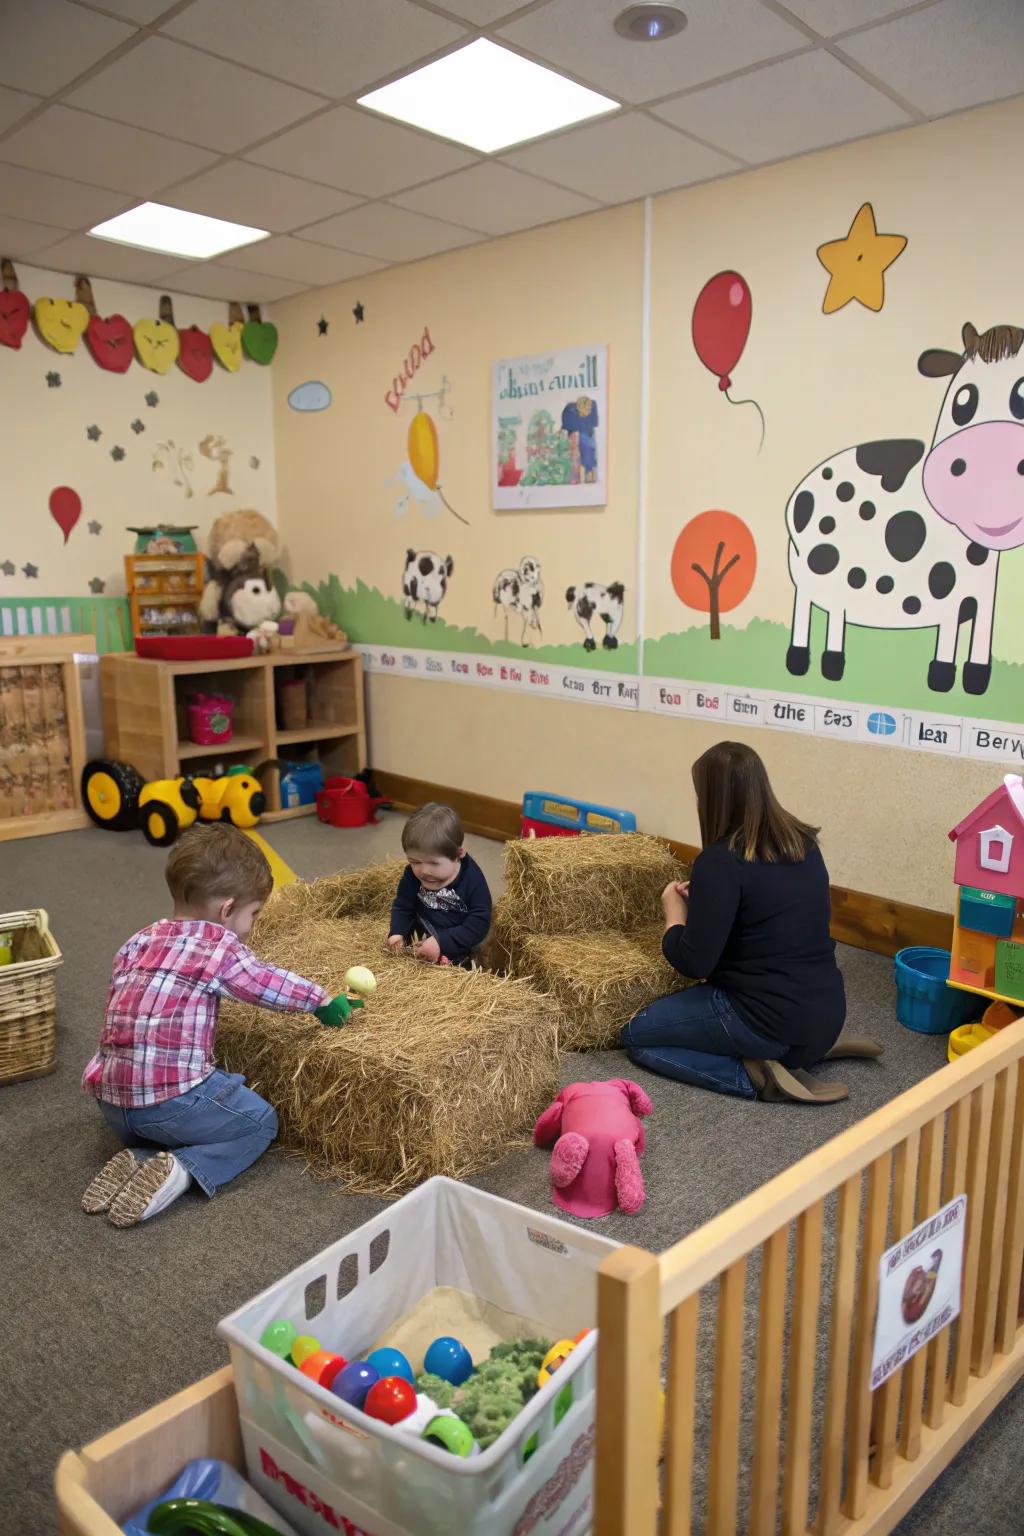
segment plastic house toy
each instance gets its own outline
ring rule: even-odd
[[[955,919],[950,984],[1015,1004],[1024,1004],[1024,782],[1019,774],[1007,774],[1002,784],[948,834],[956,846],[955,881],[959,889]]]

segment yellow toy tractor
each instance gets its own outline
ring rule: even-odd
[[[185,776],[146,783],[131,765],[113,760],[92,760],[84,767],[81,784],[82,803],[96,825],[113,830],[140,829],[153,846],[169,846],[180,832],[198,820],[227,821],[241,829],[254,828],[266,808],[266,798],[258,774],[274,762],[263,763],[255,771],[240,766],[217,778]]]

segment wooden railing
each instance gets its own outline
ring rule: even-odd
[[[777,1536],[879,1536],[893,1528],[1024,1373],[1021,1303],[1024,1235],[1024,1019],[887,1104],[659,1256],[625,1247],[604,1263],[599,1274],[595,1536]],[[872,1394],[870,1380],[880,1255],[950,1198],[965,1192],[968,1200],[960,1316]],[[659,1437],[658,1385],[666,1346],[668,1390],[664,1440]]]

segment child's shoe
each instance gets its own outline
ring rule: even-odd
[[[81,1203],[83,1211],[91,1215],[108,1211],[116,1197],[134,1177],[142,1165],[129,1148],[124,1148],[109,1160],[92,1180],[83,1195]]]
[[[161,1152],[148,1159],[116,1197],[110,1207],[109,1220],[115,1227],[126,1228],[151,1218],[165,1209],[187,1190],[192,1181],[191,1176],[182,1164],[170,1152]]]

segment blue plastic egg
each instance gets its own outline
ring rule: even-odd
[[[356,1360],[347,1364],[335,1378],[330,1388],[331,1392],[345,1402],[358,1409],[362,1409],[369,1390],[380,1378],[380,1373],[368,1361]]]
[[[415,1386],[415,1377],[410,1362],[402,1352],[394,1348],[380,1347],[370,1352],[366,1362],[382,1377],[397,1376]]]
[[[449,1336],[441,1336],[434,1340],[429,1347],[424,1358],[424,1371],[436,1375],[456,1386],[462,1385],[474,1369],[472,1358],[467,1348],[456,1338]]]

